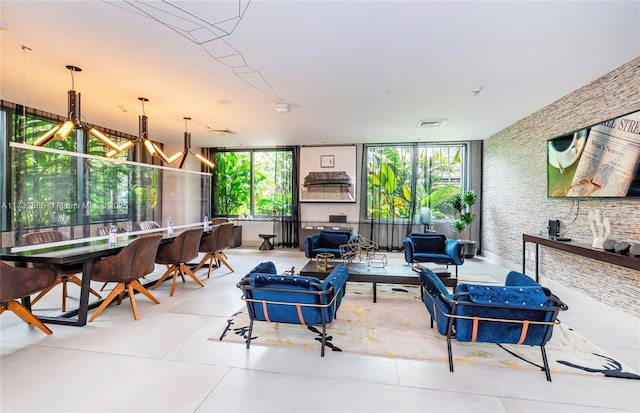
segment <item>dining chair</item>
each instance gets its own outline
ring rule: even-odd
[[[98,227],[94,230],[96,230],[96,235],[99,236],[108,236],[110,232],[111,228],[111,225],[103,225],[105,226]],[[128,231],[124,228],[117,225],[116,230],[118,234],[126,233]],[[100,287],[100,291],[104,290],[108,283],[109,282],[104,282],[101,288]]]
[[[83,269],[83,264],[60,265],[56,264],[37,263],[33,264],[35,268],[54,268],[58,275],[54,284],[42,290],[31,302],[33,306],[37,302],[46,294],[59,284],[62,284],[62,304],[61,306],[62,312],[66,312],[66,299],[68,296],[68,283],[70,282],[81,287],[81,279],[75,274],[82,273]],[[24,234],[23,238],[26,244],[33,245],[62,241],[67,240],[67,238],[62,232],[55,230],[49,230]],[[90,292],[98,298],[102,298],[100,294],[91,288]]]
[[[0,315],[6,310],[11,311],[27,323],[35,326],[48,335],[53,332],[47,327],[28,309],[21,303],[16,300],[25,297],[49,287],[55,283],[57,275],[56,271],[52,268],[36,268],[14,267],[0,261]]]
[[[138,237],[116,255],[110,256],[97,261],[93,265],[91,273],[92,280],[106,282],[117,282],[116,286],[100,305],[88,322],[92,321],[118,296],[118,306],[121,302],[126,291],[130,300],[133,313],[135,320],[140,319],[135,298],[135,291],[140,292],[156,304],[161,303],[137,280],[155,270],[155,257],[163,234],[152,234]]]
[[[222,262],[231,272],[235,272],[226,259],[227,257],[224,251],[229,245],[229,241],[232,235],[233,227],[233,223],[228,222],[226,223],[214,225],[210,233],[203,235],[200,242],[199,251],[200,252],[205,254],[199,263],[193,270],[194,272],[198,271],[208,260],[209,264],[207,278],[209,278],[214,262],[216,263],[216,267],[219,267]]]
[[[98,227],[95,229],[97,237],[98,236],[108,236],[110,232],[111,226],[112,225],[103,225],[105,226]],[[124,228],[120,226],[116,226],[116,230],[118,234],[125,233],[128,231]]]
[[[186,264],[198,256],[200,243],[203,232],[202,228],[186,229],[169,243],[160,246],[156,255],[156,264],[167,264],[167,270],[151,289],[154,290],[170,275],[172,275],[172,282],[169,296],[173,296],[176,283],[176,277],[180,275],[184,282],[184,274],[189,275],[199,286],[204,287],[204,285]]]
[[[150,220],[148,221],[141,221],[134,224],[134,229],[135,231],[146,230],[158,229],[162,227],[155,221]]]

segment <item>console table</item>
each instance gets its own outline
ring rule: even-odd
[[[523,234],[522,259],[522,273],[525,274],[526,266],[526,243],[535,243],[535,280],[538,281],[539,267],[539,247],[540,245],[604,262],[636,270],[640,270],[640,258],[624,254],[616,253],[594,248],[589,245],[570,241],[570,242],[559,241],[536,235]]]

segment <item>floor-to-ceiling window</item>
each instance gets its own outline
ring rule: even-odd
[[[451,197],[466,188],[467,158],[467,145],[463,143],[450,144],[406,143],[407,144],[365,145],[364,150],[363,175],[365,179],[366,191],[362,192],[362,214],[364,225],[361,224],[361,231],[385,248],[390,250],[402,248],[402,239],[418,224],[424,224],[426,220],[446,220],[454,218],[454,212],[448,202]]]
[[[293,149],[253,149],[241,151],[221,151],[215,153],[216,169],[214,175],[213,200],[214,216],[222,216],[234,217],[241,215],[245,216],[278,218],[291,216],[293,209]]]

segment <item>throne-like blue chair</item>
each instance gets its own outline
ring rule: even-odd
[[[318,325],[322,327],[321,356],[323,356],[326,342],[326,328],[335,318],[345,293],[345,286],[348,276],[347,266],[339,263],[323,281],[315,277],[285,274],[278,275],[274,264],[269,261],[260,264],[238,282],[237,287],[241,289],[243,294],[242,299],[246,301],[250,322],[246,344],[246,348],[250,347],[253,325],[254,321],[260,321],[308,325]]]
[[[308,258],[313,258],[320,253],[328,253],[332,254],[337,258],[341,258],[341,251],[340,246],[348,245],[351,240],[357,238],[348,230],[322,230],[316,234],[312,234],[306,237],[305,242],[305,256]]]
[[[447,337],[449,369],[453,373],[452,339],[463,342],[480,342],[540,346],[543,365],[547,380],[551,381],[550,371],[546,354],[545,345],[552,337],[553,327],[560,322],[557,319],[559,312],[569,308],[559,298],[524,274],[512,271],[507,275],[505,286],[459,284],[455,290],[455,294],[450,293],[435,273],[428,269],[420,271],[420,281],[423,291],[422,298],[431,319],[431,328],[435,319],[438,332]]]
[[[464,264],[463,245],[461,241],[453,239],[447,239],[445,235],[436,233],[411,233],[404,239],[404,251],[405,261],[410,264],[429,262],[441,265],[455,265],[456,279],[458,275],[458,266]]]

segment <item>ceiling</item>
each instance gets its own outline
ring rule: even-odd
[[[328,144],[483,139],[640,55],[640,2],[531,1],[464,2],[454,1],[104,1],[0,1],[1,70],[1,99],[62,115],[67,114],[67,91],[72,87],[82,95],[82,115],[84,122],[138,135],[138,117],[144,109],[138,97],[148,97],[144,110],[149,119],[149,137],[164,144],[182,145],[185,127],[191,132],[193,147],[261,147],[279,144]],[[419,121],[447,119],[442,127],[417,128]],[[290,112],[279,113],[274,109],[277,103],[288,103]],[[76,65],[83,70],[72,75],[65,65]],[[237,134],[214,134],[212,130],[231,129]]]

